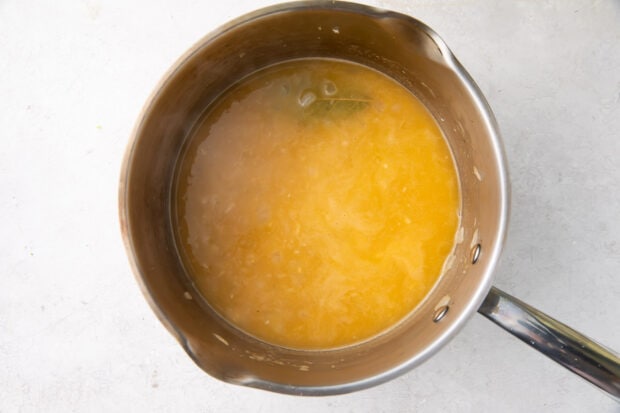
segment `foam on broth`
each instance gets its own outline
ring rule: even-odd
[[[229,322],[255,337],[281,346],[309,349],[333,348],[362,341],[391,328],[413,310],[432,289],[454,244],[460,201],[458,180],[450,151],[430,113],[408,90],[384,75],[360,65],[335,60],[307,59],[283,63],[257,72],[231,89],[213,105],[195,131],[180,164],[176,193],[178,242],[193,282],[209,304]]]

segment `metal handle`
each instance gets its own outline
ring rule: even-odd
[[[617,354],[576,331],[519,300],[494,287],[492,287],[484,302],[478,311],[493,322],[558,363],[585,379],[606,392],[620,403],[620,359]]]

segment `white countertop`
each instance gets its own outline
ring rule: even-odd
[[[285,396],[222,383],[201,372],[151,312],[132,275],[121,240],[117,212],[117,186],[123,152],[134,123],[146,98],[169,66],[200,37],[235,16],[274,2],[253,0],[217,2],[197,1],[73,1],[45,2],[6,0],[0,2],[0,403],[0,411],[66,411],[329,412],[538,412],[619,412],[620,406],[595,388],[476,315],[447,347],[411,373],[378,387],[348,395],[318,398]],[[512,181],[512,214],[507,242],[494,284],[612,348],[620,350],[620,115],[620,3],[616,1],[437,1],[395,0],[369,2],[422,19],[441,35],[474,78],[491,104],[503,133]]]

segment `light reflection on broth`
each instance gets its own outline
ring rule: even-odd
[[[387,330],[413,310],[432,289],[453,246],[460,202],[457,176],[449,149],[432,117],[418,100],[398,83],[375,71],[359,65],[336,60],[314,59],[293,61],[273,66],[248,77],[223,96],[208,113],[196,130],[180,166],[177,195],[177,235],[193,281],[208,303],[233,325],[265,341],[288,347],[311,349],[331,348],[359,342]]]

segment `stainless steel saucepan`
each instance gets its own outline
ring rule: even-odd
[[[120,216],[125,243],[133,269],[151,307],[192,358],[206,373],[228,382],[290,394],[321,395],[350,392],[385,382],[421,364],[445,345],[477,310],[523,341],[620,400],[620,360],[616,354],[566,326],[491,286],[493,271],[499,257],[508,224],[509,200],[509,179],[497,125],[484,96],[435,31],[409,16],[351,3],[310,1],[276,5],[241,17],[202,39],[171,68],[148,102],[138,122],[127,151],[120,184]],[[451,148],[460,179],[462,198],[462,218],[451,265],[422,304],[403,322],[386,333],[360,344],[334,350],[306,351],[283,348],[253,338],[228,324],[203,301],[187,275],[176,248],[171,218],[173,176],[181,148],[204,110],[226,89],[245,76],[274,63],[304,57],[322,57],[344,59],[374,68],[392,77],[414,93],[431,110]]]

